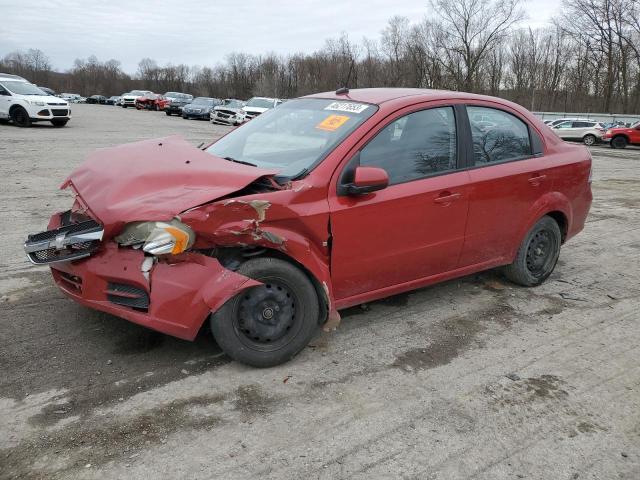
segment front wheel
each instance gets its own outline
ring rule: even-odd
[[[11,112],[11,117],[15,125],[19,127],[31,127],[32,123],[27,111],[21,107],[15,107]]]
[[[504,267],[504,272],[507,278],[517,284],[524,286],[536,286],[544,282],[554,270],[559,256],[562,236],[558,223],[551,217],[545,216],[536,223],[527,234],[519,248],[513,263]]]
[[[167,116],[171,116],[171,112],[168,110],[165,111],[165,112]]]
[[[597,138],[594,135],[590,134],[588,134],[583,137],[583,143],[588,146],[596,145],[594,144],[597,142]]]
[[[60,120],[62,119],[54,119],[56,120],[51,120],[51,124],[52,123],[54,127],[63,127],[68,123],[68,119]]]
[[[211,316],[210,325],[215,339],[224,352],[235,360],[256,367],[269,367],[281,364],[291,359],[307,345],[319,328],[319,300],[314,287],[305,273],[290,263],[280,259],[264,257],[249,260],[238,268],[238,273],[261,282],[260,286],[252,287],[236,295]]]
[[[617,149],[622,149],[626,148],[628,142],[624,136],[615,136],[611,141],[611,147]]]

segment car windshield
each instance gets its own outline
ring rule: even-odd
[[[26,95],[49,95],[36,86],[36,85],[25,82],[7,80],[2,82],[2,84],[6,89],[15,94]]]
[[[127,95],[132,95],[139,96],[146,95],[144,94],[148,92],[144,92],[146,91],[133,90]]]
[[[169,97],[176,98],[180,96],[181,95],[177,92],[167,92],[163,95],[166,97]]]
[[[246,104],[247,107],[270,108],[274,107],[274,102],[272,99],[258,98],[251,98]]]
[[[339,101],[320,99],[299,99],[290,101],[257,117],[246,124],[223,137],[208,148],[207,152],[225,159],[247,163],[263,168],[279,170],[279,177],[294,178],[301,176],[323,159],[340,143],[359,126],[377,111],[377,106],[349,101]]]
[[[197,105],[212,105],[214,104],[214,100],[213,98],[201,97],[196,97],[192,102],[192,104]]]
[[[231,99],[228,99],[224,100],[223,105],[232,108],[240,108],[243,106],[243,102],[238,100]]]
[[[632,124],[630,128],[640,127],[640,120]]]

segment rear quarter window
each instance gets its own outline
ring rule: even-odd
[[[530,157],[533,153],[528,125],[517,117],[504,111],[487,107],[467,106],[472,136],[474,155],[474,162],[476,166],[480,166],[500,162],[516,160]]]

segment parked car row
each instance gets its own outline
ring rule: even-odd
[[[552,121],[548,120],[544,122],[561,138],[567,140],[582,141],[585,145],[590,146],[600,143],[609,143],[612,148],[624,148],[628,145],[640,145],[640,121],[632,125],[626,125],[621,122],[614,124],[606,124],[589,119],[571,118],[560,118]]]
[[[253,97],[246,102],[236,99],[221,99],[210,97],[194,97],[189,94],[178,92],[167,92],[163,94],[157,94],[150,91],[134,90],[120,96],[107,99],[103,96],[104,101],[88,102],[89,103],[102,103],[122,106],[123,108],[134,107],[139,110],[144,110],[164,111],[167,116],[178,115],[185,119],[209,120],[213,123],[226,125],[237,126],[283,103],[286,100],[267,97]]]

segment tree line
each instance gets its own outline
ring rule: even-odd
[[[394,15],[377,38],[354,42],[346,33],[326,40],[323,49],[310,53],[252,55],[239,52],[228,54],[222,63],[214,66],[160,65],[150,57],[142,59],[135,74],[126,74],[118,60],[99,61],[95,56],[76,60],[68,71],[56,72],[45,54],[37,49],[9,53],[0,60],[0,71],[20,75],[37,84],[63,92],[115,95],[134,89],[147,89],[157,92],[182,91],[201,96],[247,98],[256,95],[290,98],[344,86],[352,88],[375,87],[411,87],[459,90],[503,97],[537,111],[569,111],[631,113],[640,113],[640,0],[562,0],[562,12],[545,27],[535,29],[523,27],[522,0],[431,0],[432,17],[419,20]]]

